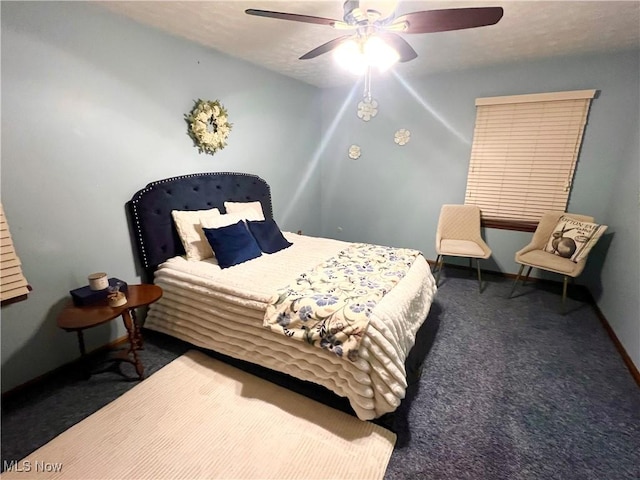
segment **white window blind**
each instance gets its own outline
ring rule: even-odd
[[[591,101],[595,94],[595,90],[576,91],[486,98],[476,99],[477,114],[466,190],[465,203],[480,206],[484,225],[506,223],[536,225],[543,212],[553,210],[565,212]]]
[[[3,303],[26,295],[29,291],[28,284],[23,274],[20,261],[16,253],[5,216],[2,204],[0,204],[0,298]]]

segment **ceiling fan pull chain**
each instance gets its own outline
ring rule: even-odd
[[[372,98],[371,93],[371,68],[372,67],[368,66],[365,73],[364,80],[364,92],[363,96],[366,101],[370,102]]]

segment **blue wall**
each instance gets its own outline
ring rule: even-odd
[[[176,175],[208,171],[236,171],[257,173],[271,184],[275,215],[283,229],[319,234],[315,220],[308,215],[319,203],[317,180],[307,176],[317,141],[320,118],[318,89],[141,26],[90,4],[74,2],[2,2],[1,60],[2,102],[2,201],[27,279],[34,288],[28,300],[2,308],[2,388],[3,392],[79,356],[75,336],[57,329],[55,319],[71,290],[87,283],[87,274],[100,270],[131,283],[139,283],[125,215],[125,202],[149,181]],[[213,156],[198,153],[188,135],[184,118],[197,98],[222,100],[234,125],[227,147]],[[114,323],[88,331],[88,348],[95,348],[125,334],[122,326]],[[299,192],[292,203],[293,191]]]
[[[398,74],[373,75],[372,94],[379,104],[378,115],[368,122],[361,121],[355,113],[362,94],[361,87],[323,90],[324,136],[332,139],[322,158],[322,234],[339,238],[410,247],[422,250],[428,258],[435,259],[435,234],[441,204],[463,203],[475,117],[475,98],[568,90],[598,89],[599,95],[593,100],[567,211],[593,215],[597,221],[609,225],[609,230],[592,252],[588,266],[577,282],[587,285],[636,366],[640,366],[640,308],[638,286],[640,282],[639,139],[640,56],[638,50],[616,54],[554,59],[436,75],[406,81],[402,79],[402,65],[396,68]],[[518,272],[513,254],[529,241],[532,234],[491,229],[483,233],[494,254],[484,266],[489,269],[511,273]],[[411,130],[411,140],[406,146],[394,144],[394,132],[402,127]],[[351,143],[361,146],[362,156],[357,160],[350,160],[346,154]]]
[[[636,365],[640,366],[639,275],[639,224],[638,53],[563,59],[432,76],[402,84],[400,77],[374,78],[372,91],[380,104],[378,116],[367,124],[355,116],[362,87],[321,90],[144,27],[90,4],[75,2],[2,2],[1,60],[2,102],[2,200],[27,278],[34,288],[29,300],[2,308],[2,388],[3,392],[78,357],[75,336],[59,331],[54,322],[71,289],[86,284],[86,274],[101,270],[132,283],[139,281],[123,205],[146,182],[170,176],[205,171],[241,171],[257,173],[271,183],[276,217],[284,230],[303,230],[308,234],[418,248],[433,260],[436,222],[442,203],[462,203],[475,115],[475,97],[592,88],[601,92],[592,107],[569,210],[591,214],[610,227],[608,239],[597,246],[580,281],[587,284]],[[197,98],[222,100],[234,125],[227,148],[213,156],[198,154],[187,134],[183,118]],[[486,236],[495,253],[487,268],[514,273],[513,253],[528,241],[530,234],[487,229]],[[89,349],[124,335],[123,327],[114,323],[89,331]],[[399,127],[411,129],[412,139],[405,147],[396,146],[392,136]],[[353,142],[362,146],[363,156],[356,161],[347,158],[347,149]]]

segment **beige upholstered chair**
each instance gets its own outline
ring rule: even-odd
[[[476,259],[479,286],[480,291],[482,291],[481,273],[479,259],[485,259],[491,257],[491,250],[481,237],[481,222],[480,209],[474,205],[443,205],[440,214],[436,236],[436,247],[437,257],[434,272],[437,272],[436,283],[438,283],[445,256],[469,257],[469,265],[472,269],[472,258]]]
[[[554,211],[543,214],[531,242],[515,254],[515,261],[521,264],[519,271],[510,294],[512,296],[525,266],[529,267],[523,282],[524,286],[533,267],[560,274],[564,276],[562,298],[562,313],[564,313],[568,279],[569,277],[576,278],[583,270],[586,263],[586,257],[578,262],[545,251],[545,247],[553,233],[555,227],[562,216],[567,216],[582,222],[594,223],[594,218],[590,216]]]

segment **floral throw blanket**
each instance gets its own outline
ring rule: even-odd
[[[340,357],[354,361],[358,359],[358,349],[369,322],[369,316],[378,303],[406,274],[420,252],[416,250],[395,248],[368,244],[354,244],[308,272],[301,274],[293,284],[279,290],[267,307],[263,325],[273,331],[333,352]]]

